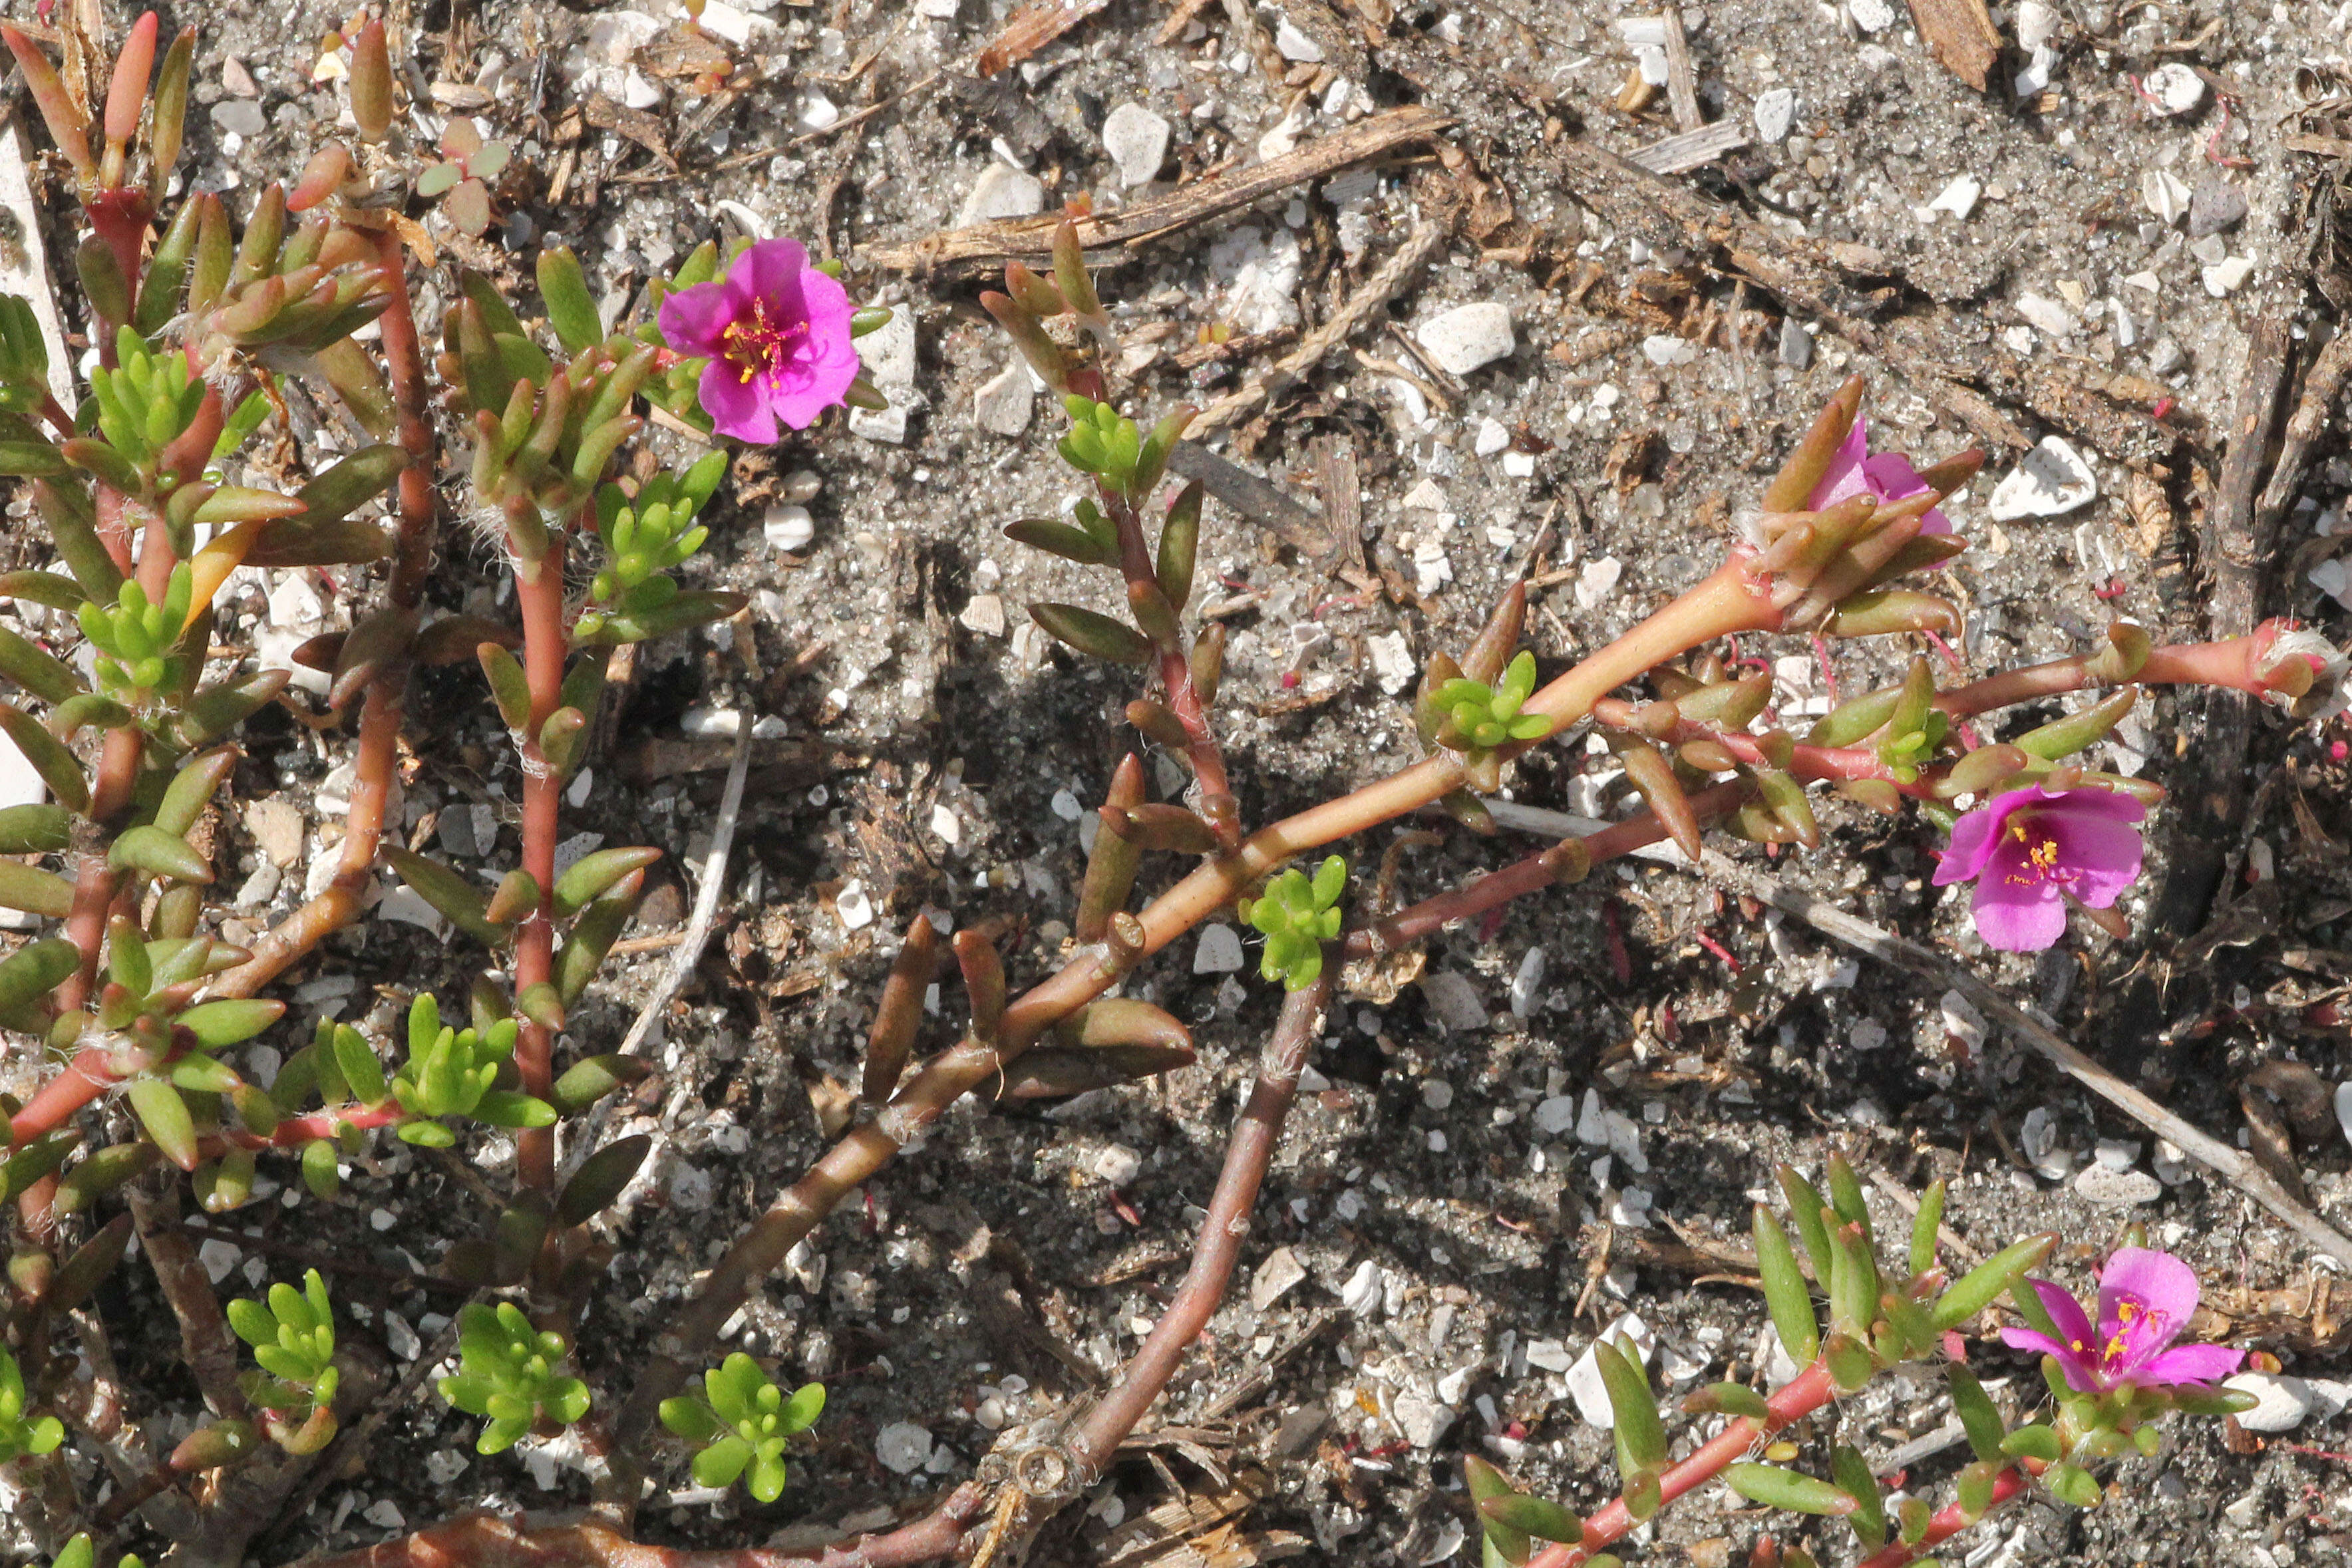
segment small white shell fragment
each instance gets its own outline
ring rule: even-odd
[[[1622,563],[1615,557],[1604,557],[1589,561],[1581,568],[1574,590],[1574,596],[1579,606],[1585,609],[1596,608],[1612,595],[1622,575]]]
[[[217,1285],[224,1281],[242,1255],[236,1244],[215,1238],[205,1240],[198,1248],[198,1260],[212,1281]]]
[[[943,803],[935,803],[930,812],[929,824],[932,832],[949,846],[953,847],[961,844],[962,827],[960,819],[954,810]]]
[[[1360,1262],[1339,1291],[1342,1305],[1351,1313],[1360,1317],[1379,1306],[1381,1295],[1379,1268],[1373,1260],[1367,1259]]]
[[[2043,0],[2021,0],[2015,14],[2015,26],[2019,48],[2029,53],[2050,43],[2057,31],[2058,17],[2054,9]]]
[[[2337,1086],[2334,1099],[2335,1109],[2341,1127],[2348,1142],[2352,1142],[2352,1082],[2347,1082]]]
[[[437,912],[412,888],[404,883],[387,890],[376,907],[376,917],[416,925],[437,937],[446,933],[447,924]]]
[[[875,915],[872,901],[860,882],[851,882],[844,886],[835,898],[835,913],[845,929],[854,932],[864,928],[872,923]]]
[[[1017,436],[1024,433],[1033,416],[1034,391],[1026,365],[1015,361],[976,390],[973,399],[974,420],[982,429],[998,435]]]
[[[1786,139],[1792,126],[1796,107],[1796,98],[1792,90],[1785,88],[1773,88],[1759,95],[1753,106],[1752,118],[1759,139],[1767,144],[1776,144]]]
[[[918,344],[915,322],[910,309],[903,307],[896,308],[882,325],[856,340],[854,346],[866,371],[879,388],[910,388],[916,378]]]
[[[1250,1290],[1250,1302],[1254,1311],[1263,1312],[1275,1304],[1280,1298],[1307,1277],[1307,1270],[1288,1247],[1282,1247],[1271,1253],[1254,1273]]]
[[[1367,639],[1377,679],[1382,690],[1391,695],[1400,695],[1413,682],[1415,668],[1410,646],[1402,632],[1392,632]]]
[[[1137,1151],[1124,1145],[1110,1144],[1097,1151],[1088,1161],[1089,1169],[1096,1177],[1112,1187],[1123,1187],[1134,1181],[1142,1169],[1142,1158]]]
[[[1602,1430],[1613,1429],[1614,1412],[1592,1350],[1589,1346],[1566,1374],[1569,1389],[1582,1418],[1589,1424]],[[1654,1333],[1636,1315],[1625,1314],[1611,1324],[1601,1337],[1613,1342],[1622,1337],[1633,1343],[1643,1369],[1655,1344]]]
[[[881,1463],[895,1473],[905,1475],[922,1469],[931,1456],[934,1440],[927,1429],[903,1420],[885,1427],[876,1436],[876,1455]]]
[[[1517,347],[1509,307],[1498,301],[1482,301],[1456,307],[1423,322],[1415,336],[1442,368],[1454,375],[1465,375],[1512,353]]]
[[[2069,443],[2055,435],[2045,437],[1994,489],[1987,504],[1988,515],[1997,523],[2032,517],[2053,517],[2071,512],[2093,501],[2099,493],[2095,477],[2088,465]]]
[[[1202,925],[1196,942],[1192,970],[1195,975],[1233,973],[1242,968],[1244,956],[1241,937],[1232,926],[1218,922]]]
[[[2289,1431],[2302,1423],[2311,1411],[2315,1397],[2311,1385],[2300,1377],[2258,1373],[2242,1373],[2225,1379],[2222,1387],[2252,1395],[2258,1400],[2254,1407],[2235,1416],[2239,1426],[2249,1432],[2272,1433]]]
[[[1316,40],[1302,31],[1286,15],[1277,26],[1275,41],[1276,48],[1284,58],[1294,62],[1320,63],[1325,59],[1324,50]]]
[[[1105,119],[1101,134],[1104,148],[1119,171],[1122,183],[1130,188],[1142,185],[1156,178],[1165,161],[1171,132],[1169,120],[1137,103],[1122,103]]]
[[[1524,956],[1514,976],[1509,991],[1509,1007],[1514,1017],[1524,1019],[1529,1017],[1534,1010],[1548,967],[1548,956],[1542,946],[1531,946]]]
[[[981,173],[959,212],[958,225],[966,228],[982,223],[1029,216],[1043,210],[1045,195],[1043,186],[1036,177],[992,159]]]
[[[2216,298],[2225,298],[2243,285],[2252,273],[2254,265],[2248,257],[2232,256],[2217,264],[2204,267],[2201,270],[2201,281],[2207,293]]]
[[[1865,33],[1875,34],[1882,32],[1894,25],[1896,15],[1889,0],[1847,0],[1847,11],[1857,27]]]
[[[1482,420],[1474,445],[1475,455],[1482,457],[1490,456],[1506,449],[1510,444],[1510,432],[1498,421],[1490,416]]]
[[[807,507],[793,504],[774,504],[766,508],[762,523],[763,537],[769,548],[782,553],[797,553],[806,549],[814,538],[814,517]]]
[[[1485,1028],[1488,1021],[1483,1002],[1473,982],[1456,970],[1444,969],[1428,971],[1418,983],[1435,1020],[1448,1031],[1465,1031]]]
[[[1698,358],[1698,346],[1685,339],[1669,334],[1654,334],[1644,339],[1643,347],[1645,357],[1654,365],[1661,367],[1695,363]]]
[[[2166,115],[2178,116],[2191,112],[2203,100],[2207,86],[2194,69],[2183,63],[2172,62],[2159,67],[2144,78],[2143,87],[2160,104]]]
[[[1050,808],[1055,816],[1066,821],[1076,822],[1084,813],[1083,805],[1074,791],[1065,789],[1055,791],[1049,803]]]
[[[2144,203],[2152,213],[2166,225],[2174,224],[2188,209],[2191,193],[2186,183],[2167,170],[2148,170],[2142,175],[2141,191]]]
[[[1957,220],[1967,220],[1981,195],[1983,187],[1979,182],[1970,175],[1963,174],[1952,180],[1927,205],[1930,210],[1948,213]]]
[[[1570,1131],[1577,1121],[1577,1101],[1573,1095],[1561,1094],[1549,1097],[1538,1103],[1533,1113],[1533,1119],[1538,1132],[1549,1136],[1559,1136]]]
[[[2029,292],[2020,297],[2014,304],[2018,313],[2035,329],[2053,338],[2063,339],[2071,335],[2076,326],[2076,317],[2062,303],[2041,295]]]
[[[2084,1167],[2073,1182],[2075,1192],[2088,1201],[2104,1207],[2126,1207],[2151,1202],[2162,1194],[2163,1185],[2153,1176],[2137,1170],[2116,1171],[2103,1164],[2094,1163]]]

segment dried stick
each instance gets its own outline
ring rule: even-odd
[[[1262,1052],[1258,1075],[1235,1126],[1185,1280],[1112,1391],[1088,1413],[1071,1444],[1072,1457],[1090,1483],[1156,1400],[1221,1302],[1237,1263],[1257,1195],[1297,1091],[1297,1078],[1319,1031],[1338,966],[1327,961],[1316,981],[1289,995]]]
[[[158,1194],[142,1182],[131,1183],[127,1195],[142,1249],[177,1322],[185,1362],[207,1404],[223,1417],[241,1418],[247,1414],[247,1401],[236,1380],[240,1354],[208,1278],[179,1222],[177,1171]]]
[[[1395,254],[1331,318],[1309,334],[1266,373],[1206,407],[1192,427],[1195,435],[1205,435],[1243,417],[1319,362],[1331,349],[1344,343],[1373,314],[1392,299],[1441,246],[1448,232],[1444,225],[1423,219]]]
[[[751,754],[751,723],[743,721],[739,727],[694,905],[687,927],[677,940],[671,960],[619,1048],[622,1055],[636,1055],[671,1000],[696,967],[706,946],[722,894]],[[563,1175],[566,1179],[599,1145],[615,1097],[601,1098],[581,1127],[568,1137],[571,1152]]]
[[[1296,151],[1250,167],[1210,176],[1170,193],[1106,214],[1090,214],[1077,220],[1078,237],[1089,252],[1118,246],[1130,251],[1150,241],[1234,211],[1300,183],[1325,177],[1416,143],[1433,140],[1453,121],[1421,107],[1406,107],[1379,114]],[[890,271],[935,274],[960,280],[998,275],[1009,261],[1039,262],[1048,258],[1064,214],[1056,213],[943,232],[908,245],[869,248],[865,258]]]

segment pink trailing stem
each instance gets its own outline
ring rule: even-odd
[[[1836,1391],[1825,1365],[1818,1361],[1767,1399],[1768,1416],[1761,1421],[1746,1416],[1732,1419],[1720,1433],[1658,1479],[1662,1500],[1667,1503],[1719,1476],[1727,1467],[1747,1458],[1754,1444],[1831,1403]],[[1528,1568],[1575,1568],[1630,1532],[1635,1524],[1621,1499],[1613,1500],[1584,1521],[1584,1533],[1580,1544],[1553,1544],[1531,1559]]]
[[[1904,1568],[1927,1551],[1983,1518],[1982,1514],[1971,1516],[1955,1503],[1935,1513],[1921,1542],[1915,1546],[1896,1542],[1889,1544],[1859,1563],[1858,1568]],[[2022,1494],[2029,1485],[2028,1477],[2016,1467],[2004,1468],[1995,1479],[1990,1507],[1998,1508]],[[2023,1461],[2036,1471],[2040,1468],[2037,1461]]]

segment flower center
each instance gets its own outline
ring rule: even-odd
[[[774,372],[788,359],[796,341],[807,334],[808,323],[804,319],[781,323],[771,321],[766,300],[754,298],[749,317],[739,317],[722,329],[725,359],[739,370],[742,382],[748,383],[759,375]]]
[[[2011,817],[2008,824],[2009,833],[2025,848],[2022,866],[2006,874],[2006,881],[2012,885],[2040,885],[2054,880],[2072,880],[2073,873],[2060,867],[2061,852],[2055,838],[2046,831],[2033,828],[2021,813]]]
[[[2151,1309],[2138,1300],[2126,1296],[2118,1300],[2116,1309],[2116,1329],[2101,1350],[2101,1364],[2110,1367],[2136,1359],[2134,1352],[2138,1343],[2161,1335],[2165,1322],[2164,1314]]]

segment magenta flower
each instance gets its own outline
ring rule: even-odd
[[[774,239],[753,244],[737,258],[722,279],[672,292],[662,302],[657,325],[668,347],[680,354],[709,359],[698,382],[699,402],[719,433],[758,444],[776,442],[779,420],[795,430],[807,428],[827,408],[841,403],[861,364],[850,340],[853,308],[840,282],[807,265],[804,248],[794,239]]]
[[[1990,946],[2009,952],[2040,951],[2053,945],[2065,930],[2065,894],[2093,908],[2107,908],[2139,875],[2144,847],[2134,825],[2145,818],[2146,806],[2127,794],[2091,787],[2053,791],[2036,785],[2004,792],[1958,820],[1933,881],[1938,886],[1974,880],[1972,912],[1977,929]]]
[[[1807,501],[1808,509],[1819,511],[1858,494],[1870,493],[1883,504],[1903,500],[1930,490],[1906,456],[1895,453],[1867,455],[1867,420],[1858,413],[1847,436]],[[1925,535],[1944,535],[1952,532],[1950,522],[1939,509],[1931,509],[1924,516],[1920,531]]]
[[[2190,1267],[2169,1252],[2128,1247],[2112,1254],[2101,1273],[2096,1333],[2083,1307],[2071,1293],[2042,1279],[2028,1280],[2059,1332],[2058,1339],[2024,1326],[2004,1328],[2001,1338],[2011,1348],[2042,1351],[2057,1358],[2068,1384],[2079,1392],[2093,1394],[2125,1385],[2146,1387],[2212,1384],[2232,1374],[2243,1360],[2243,1351],[2215,1344],[2172,1345],[2197,1308],[2200,1289]]]

